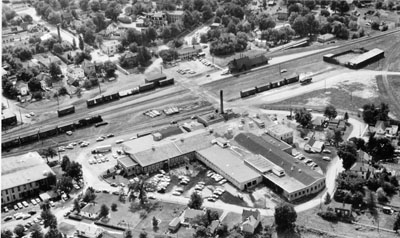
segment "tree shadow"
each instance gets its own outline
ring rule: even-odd
[[[290,227],[292,228],[282,229],[276,229],[276,233],[278,238],[300,238],[301,236],[300,232],[296,229],[294,228],[296,227]]]

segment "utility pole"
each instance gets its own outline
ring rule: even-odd
[[[20,109],[19,110],[21,123],[21,128],[23,123],[22,116]]]
[[[161,73],[162,75],[162,64],[160,67]]]
[[[101,90],[101,86],[99,80],[97,78],[98,82],[98,83],[100,95],[102,94]]]

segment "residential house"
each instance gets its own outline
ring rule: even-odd
[[[120,46],[120,41],[116,40],[110,40],[108,41],[104,41],[100,46],[101,51],[109,56],[113,56],[118,50],[119,44]]]
[[[95,66],[91,61],[85,59],[82,64],[81,66],[84,71],[85,75],[88,76],[94,75],[96,73]]]
[[[199,45],[194,45],[190,47],[187,47],[180,49],[177,50],[178,58],[182,60],[184,59],[188,59],[196,56],[202,51],[202,47]]]
[[[168,229],[172,232],[176,232],[179,228],[181,223],[181,219],[180,221],[179,217],[175,217],[169,224]]]
[[[180,10],[177,10],[173,11],[167,11],[166,14],[168,23],[175,23],[177,21],[182,21],[184,15],[184,11]]]
[[[318,36],[317,41],[321,43],[324,43],[332,40],[335,39],[335,35],[328,33],[326,34],[325,34]]]
[[[324,128],[325,123],[326,125],[326,121],[325,117],[320,116],[316,116],[312,121],[313,122],[311,122],[315,130],[317,130],[322,131]]]
[[[340,217],[351,217],[352,210],[352,206],[351,204],[343,203],[339,205],[337,205],[334,209],[336,214]]]
[[[209,226],[208,227],[210,231],[211,234],[214,235],[215,235],[216,230],[220,224],[221,222],[218,220],[213,220]]]
[[[241,227],[242,231],[247,232],[253,234],[255,230],[258,226],[260,223],[261,219],[260,212],[258,209],[254,210],[250,209],[251,210],[243,209],[242,216],[242,222]]]
[[[350,169],[350,171],[355,173],[359,175],[361,177],[365,179],[368,179],[373,171],[373,167],[372,167],[368,165],[370,164],[361,162],[357,162],[353,164],[353,165]]]
[[[5,109],[1,111],[2,123],[2,127],[10,126],[12,125],[16,125],[17,123],[17,118],[16,114],[9,110],[9,109]]]
[[[398,130],[398,125],[391,125],[390,127],[386,127],[385,132],[386,130],[386,136],[389,137],[393,137],[397,136]]]
[[[147,19],[155,25],[159,26],[162,25],[167,25],[167,17],[165,13],[163,12],[152,12],[148,13],[144,13]]]
[[[97,219],[100,213],[99,207],[95,204],[93,203],[88,203],[85,207],[81,209],[80,215],[89,219],[93,219],[93,220]]]
[[[321,153],[325,147],[324,142],[322,141],[315,140],[314,138],[310,138],[308,142],[305,144],[304,149],[305,151],[317,153]]]
[[[289,144],[292,144],[293,142],[293,133],[294,133],[293,129],[281,124],[273,124],[266,129],[266,132],[277,139],[284,141]]]
[[[36,77],[40,82],[42,86],[42,89],[46,89],[47,87],[47,82],[49,82],[51,78],[51,75],[48,73],[40,72],[42,73],[39,73]]]
[[[188,225],[192,222],[194,218],[200,215],[204,215],[205,213],[205,211],[204,210],[200,210],[188,208],[182,213],[181,218],[181,224],[184,225]]]
[[[91,238],[99,238],[104,231],[103,229],[95,225],[83,223],[84,222],[78,222],[75,227],[78,237]]]
[[[110,24],[110,26],[109,24],[105,30],[105,35],[108,36],[114,34],[119,28],[118,29],[118,24],[114,22]]]
[[[132,67],[133,66],[137,66],[138,62],[137,59],[138,53],[134,53],[130,51],[126,51],[126,53],[125,51],[121,57],[124,57],[126,62],[127,62],[128,65]]]
[[[50,54],[37,54],[33,56],[33,59],[36,59],[39,64],[49,69],[51,63],[55,63],[60,65],[62,62],[59,58]]]
[[[277,17],[278,20],[285,21],[288,19],[288,12],[287,10],[283,10],[281,11],[280,11],[276,13]]]
[[[66,72],[67,79],[67,83],[69,84],[73,84],[74,82],[83,80],[85,77],[85,73],[83,69],[81,67],[77,66],[68,66],[67,69],[67,74]]]

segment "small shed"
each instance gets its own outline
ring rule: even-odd
[[[176,232],[179,228],[181,223],[179,218],[177,217],[175,217],[169,224],[168,229],[173,232]]]

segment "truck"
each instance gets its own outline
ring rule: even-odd
[[[110,152],[112,147],[111,145],[102,145],[104,146],[99,146],[95,148],[97,149],[92,150],[92,154],[99,153],[101,153]]]
[[[276,168],[272,168],[272,171],[276,176],[281,177],[285,175],[285,173],[283,169],[282,168],[274,167]]]

